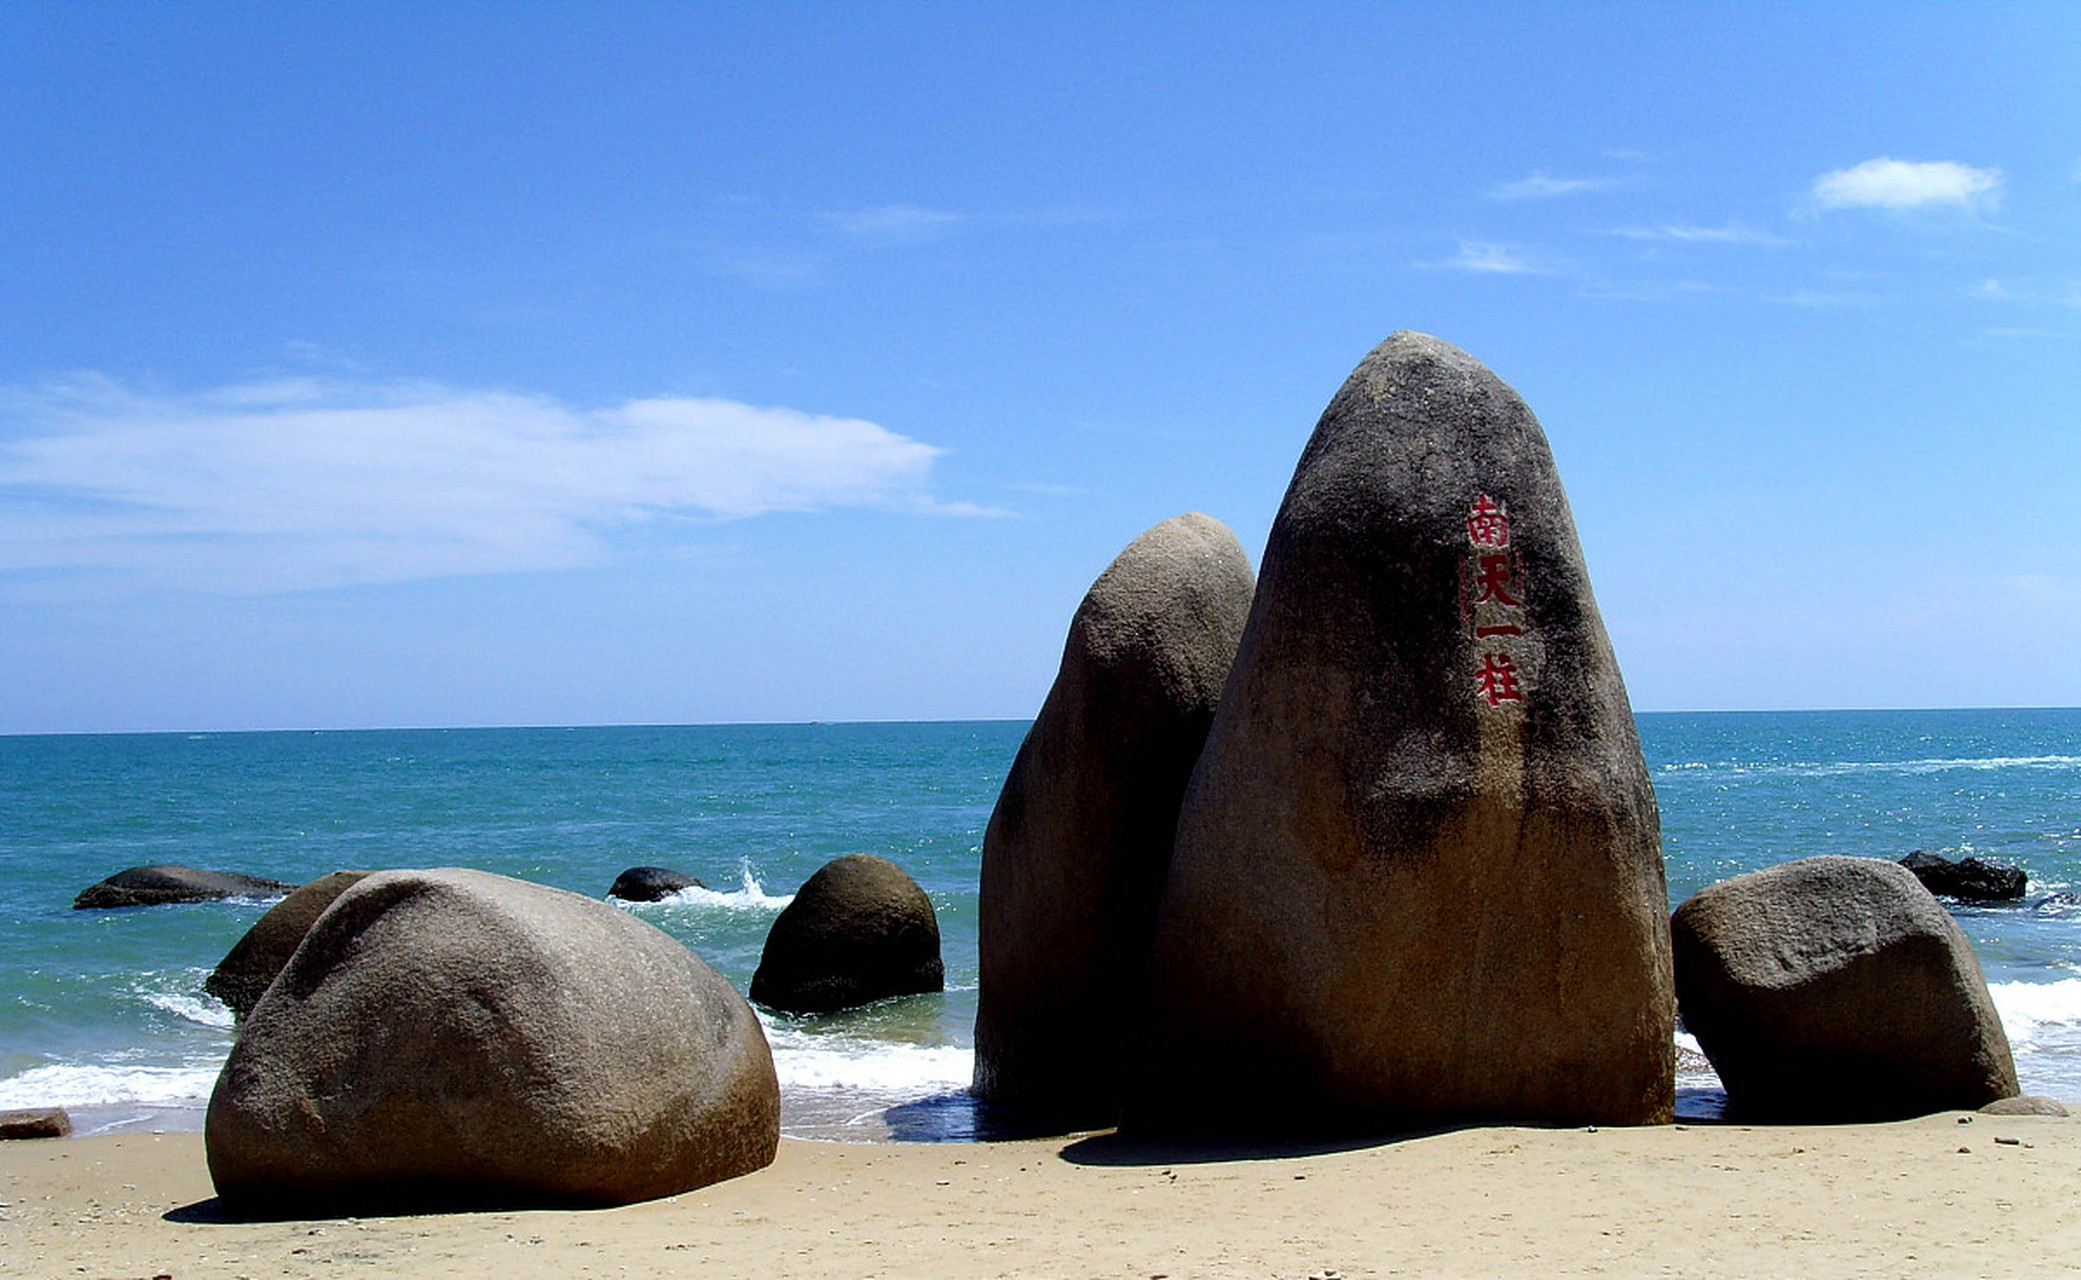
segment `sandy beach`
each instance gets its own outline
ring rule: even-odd
[[[1238,1277],[1525,1275],[1837,1276],[2071,1274],[2081,1267],[2081,1120],[1948,1115],[1895,1124],[1822,1127],[1683,1126],[1608,1130],[1466,1129],[1339,1151],[1188,1153],[1133,1145],[1112,1136],[980,1144],[832,1144],[784,1140],[777,1163],[760,1173],[681,1196],[612,1210],[491,1212],[279,1222],[228,1221],[217,1211],[198,1133],[125,1135],[8,1144],[0,1150],[0,1271],[19,1276],[327,1277],[363,1275],[558,1277],[664,1275]]]

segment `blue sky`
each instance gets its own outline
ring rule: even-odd
[[[1229,521],[1255,559],[1312,423],[1352,365],[1396,328],[1434,332],[1481,358],[1526,396],[1550,435],[1637,709],[2081,704],[2081,9],[2066,5],[749,6],[53,5],[0,0],[0,732],[1030,716],[1051,680],[1067,618],[1092,578],[1142,528],[1191,508]]]

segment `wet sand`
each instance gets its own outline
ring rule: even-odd
[[[275,1222],[231,1221],[213,1200],[199,1133],[129,1134],[0,1145],[0,1274],[63,1277],[331,1277],[832,1276],[1237,1277],[1530,1275],[1843,1276],[2075,1274],[2081,1258],[2081,1119],[1944,1115],[1895,1124],[1821,1127],[1683,1126],[1624,1130],[1467,1129],[1327,1152],[1187,1151],[1095,1137],[981,1144],[831,1144],[784,1140],[778,1162],[758,1174],[665,1200],[609,1210],[538,1210]]]

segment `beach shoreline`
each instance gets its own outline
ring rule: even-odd
[[[1044,1276],[1727,1275],[2014,1275],[2068,1273],[2081,1233],[2070,1208],[2081,1196],[2081,1122],[2061,1117],[1941,1114],[1893,1124],[1824,1126],[1675,1125],[1632,1129],[1467,1128],[1342,1149],[1242,1152],[1135,1144],[1111,1135],[983,1143],[832,1143],[784,1139],[776,1164],[755,1174],[670,1198],[608,1210],[529,1210],[260,1222],[229,1220],[214,1199],[199,1133],[121,1134],[0,1145],[0,1254],[10,1275],[309,1277],[361,1274],[544,1277],[716,1274],[791,1276]]]

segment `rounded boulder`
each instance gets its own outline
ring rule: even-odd
[[[1136,538],[1095,581],[1072,619],[1056,680],[1013,762],[985,832],[982,849],[979,1007],[975,1027],[974,1090],[978,1096],[1030,1123],[1067,1128],[1101,1126],[1117,1119],[1125,1077],[1125,1053],[1142,1013],[1142,982],[1182,797],[1221,695],[1251,603],[1254,578],[1244,550],[1226,525],[1196,512],[1165,521]]]
[[[764,1167],[778,1150],[779,1097],[771,1055],[756,1018],[734,988],[680,944],[648,924],[594,899],[469,869],[377,872],[345,891],[313,924],[300,947],[250,1013],[217,1081],[205,1121],[205,1150],[218,1193],[233,1208],[311,1216],[373,1206],[422,1208],[548,1203],[619,1204],[677,1193]]]
[[[932,903],[915,881],[893,862],[873,855],[855,854],[832,860],[810,877],[772,923],[750,990],[751,999],[772,1009],[797,1013],[832,1012],[895,996],[941,991],[945,985],[939,931]]]
[[[707,888],[704,883],[692,875],[668,868],[653,866],[638,866],[626,869],[616,878],[608,892],[609,897],[635,902],[655,902],[689,888]]]
[[[1838,1122],[1902,1118],[1948,1109],[1975,1109],[2019,1092],[2009,1045],[1972,948],[1955,921],[1907,869],[1877,859],[1825,856],[1788,863],[1710,885],[1680,906],[1671,922],[1680,1015],[1726,1086],[1730,1113],[1762,1119]]]

